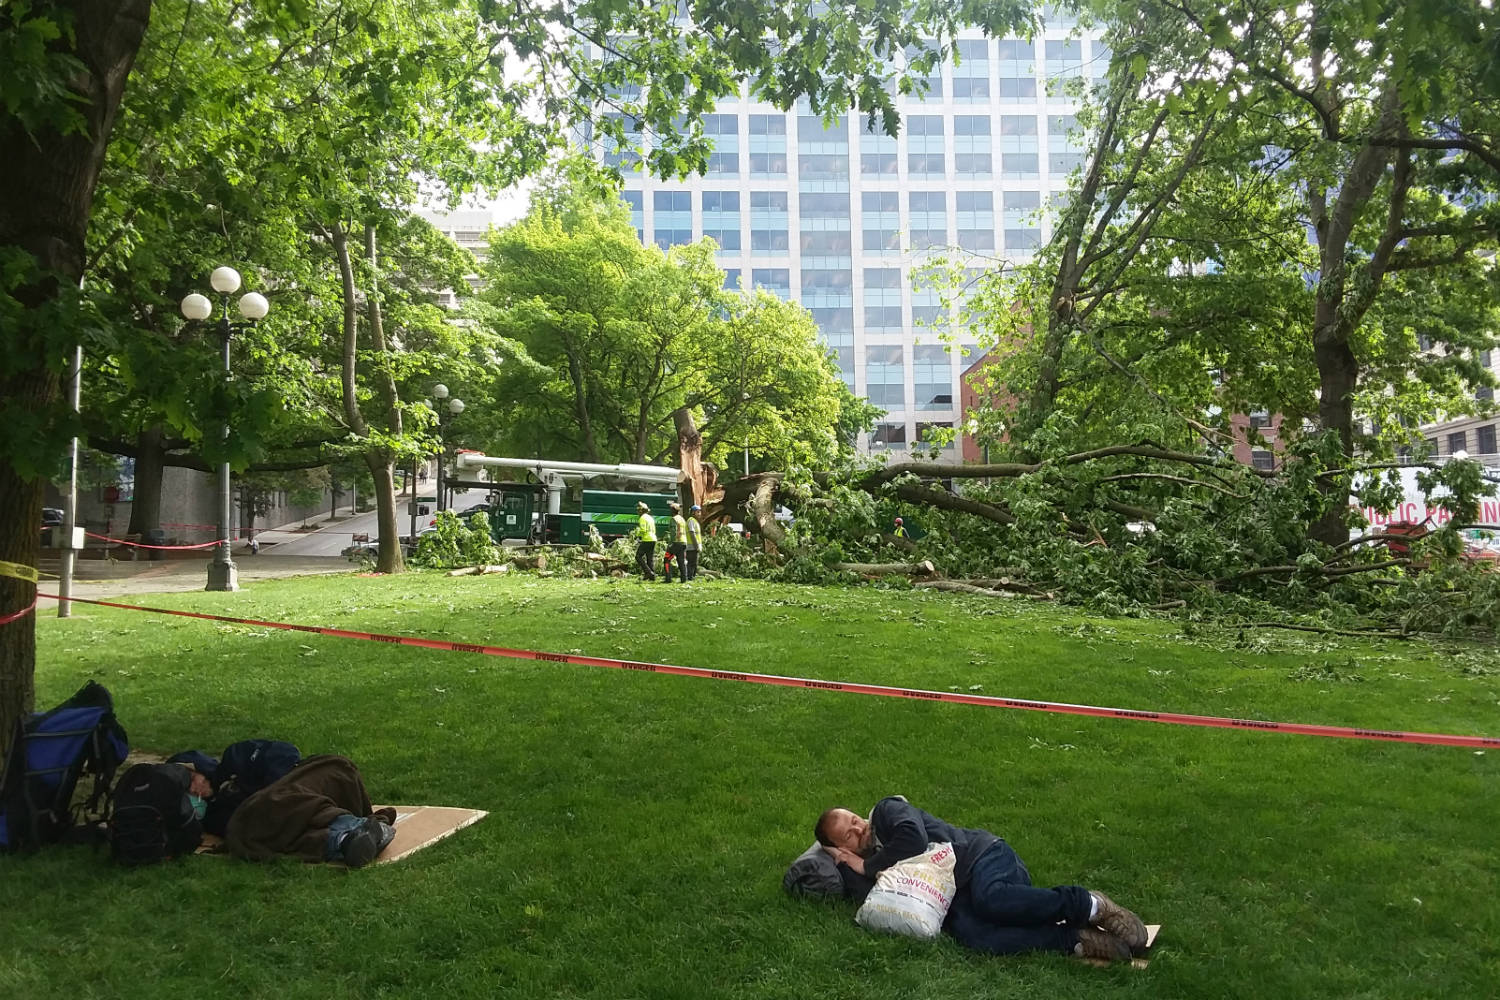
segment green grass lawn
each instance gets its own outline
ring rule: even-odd
[[[1500,995],[1500,752],[1393,745],[946,705],[456,654],[82,606],[71,620],[39,619],[38,704],[50,707],[91,677],[109,686],[135,747],[165,752],[269,736],[356,760],[376,801],[487,808],[488,819],[401,863],[358,871],[202,857],[150,870],[121,870],[87,848],[54,848],[27,858],[0,857],[0,997],[574,997],[619,998],[1483,997]],[[1047,606],[944,595],[709,582],[682,589],[623,582],[415,574],[397,578],[324,577],[261,583],[239,594],[153,594],[138,603],[251,617],[700,666],[1135,708],[1380,728],[1500,735],[1500,653],[1466,647],[1361,643],[1288,632],[1247,636],[1164,621],[1102,620]],[[893,792],[955,823],[994,829],[1014,845],[1040,883],[1096,886],[1165,927],[1150,969],[1095,969],[1052,955],[995,959],[939,944],[875,937],[853,925],[851,907],[785,898],[779,880],[826,805],[866,809]]]

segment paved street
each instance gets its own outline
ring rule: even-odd
[[[356,533],[368,533],[373,543],[378,537],[377,513],[354,514],[350,508],[340,508],[336,517],[315,521],[315,531],[299,532],[300,522],[256,532],[263,544],[259,555],[251,555],[244,544],[236,544],[233,555],[241,588],[252,587],[257,581],[289,576],[342,573],[356,568],[342,553]],[[203,590],[206,584],[208,556],[185,558],[125,560],[87,558],[76,560],[72,594],[77,597],[99,599],[138,594]],[[57,593],[59,561],[54,550],[44,550],[41,569],[45,575],[39,588],[42,593]],[[483,501],[486,492],[473,489],[456,495],[455,508],[461,511]],[[39,614],[55,614],[57,601],[43,597],[39,602]],[[399,497],[400,524],[404,535],[409,527],[405,497]],[[431,525],[433,516],[418,517],[418,530]]]
[[[378,541],[378,515],[374,512],[352,515],[349,508],[341,508],[337,518],[318,520],[316,530],[308,532],[297,531],[299,524],[284,525],[277,529],[258,530],[255,535],[262,543],[262,556],[273,553],[282,556],[315,557],[341,557],[343,551],[352,544],[354,535],[365,534],[373,545]],[[461,511],[484,501],[485,491],[469,490],[455,494],[454,509]],[[410,529],[410,516],[406,513],[409,496],[402,494],[397,497],[399,533],[406,536]],[[431,514],[417,517],[418,532],[431,525],[435,517]]]

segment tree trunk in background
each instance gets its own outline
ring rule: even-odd
[[[1353,397],[1357,386],[1359,371],[1358,362],[1336,319],[1331,320],[1328,326],[1321,325],[1324,318],[1321,314],[1314,338],[1314,353],[1320,376],[1319,420],[1323,433],[1338,435],[1343,459],[1339,464],[1346,465],[1353,454]],[[1326,513],[1309,527],[1309,538],[1334,546],[1348,540],[1348,530],[1343,521],[1352,478],[1346,475],[1330,477],[1324,481],[1324,492],[1330,505]],[[1325,310],[1321,301],[1317,307],[1320,314]]]
[[[146,30],[151,0],[58,0],[32,4],[32,12],[72,23],[47,49],[74,53],[80,69],[68,82],[81,123],[65,133],[43,120],[28,130],[13,112],[0,117],[0,251],[11,267],[28,256],[43,273],[34,276],[18,275],[24,284],[9,291],[24,311],[22,320],[0,329],[0,409],[8,426],[32,428],[0,448],[0,561],[36,566],[39,554],[45,456],[22,454],[34,444],[37,426],[46,427],[59,393],[58,375],[47,366],[63,356],[67,338],[52,328],[61,289],[78,283],[84,268],[86,234],[96,184],[127,77]],[[17,718],[34,706],[35,622],[34,613],[0,627],[0,755]],[[0,619],[31,604],[36,592],[32,583],[0,575]],[[22,109],[26,109],[31,93],[22,93]]]
[[[160,516],[165,456],[163,427],[157,425],[142,431],[137,435],[136,446],[134,490],[128,532],[143,535],[150,530],[161,527]]]
[[[388,447],[367,452],[365,459],[373,478],[377,504],[379,531],[379,545],[376,568],[380,573],[400,573],[405,571],[404,558],[400,541],[394,485],[394,454]],[[379,269],[375,226],[366,223],[364,233],[367,258],[370,269],[370,284],[367,297],[367,315],[372,347],[377,351],[386,353],[389,349],[383,331],[383,318],[379,288]],[[386,411],[387,428],[392,435],[401,436],[403,426],[397,388],[388,370],[371,373],[378,396]]]
[[[702,439],[690,410],[686,408],[680,408],[673,413],[677,433],[678,455],[677,466],[680,471],[678,486],[679,496],[686,511],[694,503],[702,504],[710,489],[702,460]]]

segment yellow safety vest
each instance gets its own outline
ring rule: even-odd
[[[685,544],[687,540],[687,527],[685,519],[679,513],[672,517],[674,528],[674,538],[675,542]]]
[[[638,540],[656,542],[656,526],[655,521],[650,513],[645,513],[640,515],[637,532]]]
[[[687,543],[690,548],[696,548],[701,546],[701,527],[697,517],[688,517],[686,524]]]

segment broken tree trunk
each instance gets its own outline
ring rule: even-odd
[[[915,563],[851,563],[847,562],[833,563],[831,569],[850,572],[865,576],[887,576],[891,575],[930,576],[936,574],[936,569],[930,561],[925,560]]]

